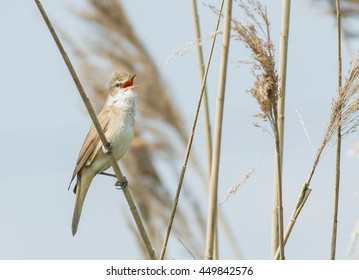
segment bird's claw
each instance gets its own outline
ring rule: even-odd
[[[117,181],[115,185],[116,187],[116,189],[120,190],[126,188],[128,186],[128,182],[125,176],[122,177],[124,178],[121,181]]]

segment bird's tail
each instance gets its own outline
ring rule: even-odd
[[[82,171],[77,174],[77,182],[75,187],[76,193],[76,198],[75,205],[72,222],[72,232],[73,236],[76,234],[81,214],[83,206],[84,201],[91,183],[94,177],[95,176],[90,176],[92,175],[88,173],[84,175]]]

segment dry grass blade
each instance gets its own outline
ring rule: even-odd
[[[247,172],[241,179],[230,187],[227,193],[223,199],[223,200],[218,203],[218,206],[220,206],[228,200],[231,195],[235,194],[240,187],[243,186],[253,173],[254,173],[255,169],[256,168],[253,168]]]
[[[163,80],[159,72],[143,44],[137,36],[120,2],[116,0],[104,0],[100,1],[88,0],[88,9],[75,12],[91,30],[91,37],[81,38],[81,45],[72,40],[72,46],[82,67],[82,74],[86,79],[99,108],[104,101],[105,93],[106,74],[118,69],[123,69],[130,73],[137,73],[136,81],[140,85],[138,92],[138,112],[136,123],[135,138],[129,151],[123,159],[130,184],[138,206],[155,247],[160,246],[170,207],[170,191],[164,183],[164,177],[158,168],[158,162],[165,162],[170,170],[178,170],[174,157],[179,146],[187,141],[183,120],[175,104],[164,85]],[[192,252],[198,253],[202,250],[196,232],[201,229],[194,225],[200,224],[196,220],[203,215],[199,212],[198,201],[189,195],[184,195],[188,207],[179,211],[177,217],[178,222],[174,224],[174,233],[186,241]]]
[[[220,30],[209,35],[201,37],[195,38],[197,39],[177,49],[170,54],[171,55],[167,57],[167,62],[171,62],[176,59],[183,56],[189,52],[190,52],[195,48],[200,48],[208,41],[212,40],[214,36],[218,36],[217,35],[222,33],[222,31]]]
[[[298,117],[300,123],[303,129],[305,135],[312,150],[315,155],[315,151],[316,152],[312,141],[306,126],[304,120],[302,116],[297,109],[295,111]]]

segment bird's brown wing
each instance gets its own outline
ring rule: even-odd
[[[95,156],[98,150],[101,145],[97,145],[100,143],[100,138],[93,124],[92,124],[83,144],[79,154],[78,158],[71,180],[68,188],[70,188],[72,182],[79,172],[83,166],[91,163]],[[110,120],[110,116],[111,110],[102,110],[98,116],[97,116],[101,126],[104,132],[107,131]]]

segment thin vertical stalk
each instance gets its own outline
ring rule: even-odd
[[[210,178],[211,165],[212,159],[212,144],[211,127],[209,113],[208,96],[206,83],[205,85],[203,96],[203,103],[204,125],[205,129],[206,147],[207,152],[208,172]],[[192,9],[194,24],[195,35],[197,42],[201,37],[199,19],[197,7],[197,0],[192,0]],[[197,53],[200,76],[201,81],[204,75],[204,64],[202,46],[199,44],[197,44]],[[215,242],[214,249],[214,259],[218,259],[218,228],[215,233],[214,244]]]
[[[230,40],[231,23],[232,5],[232,0],[227,0],[226,7],[224,14],[224,22],[222,46],[221,60],[219,76],[219,82],[216,106],[216,112],[214,134],[214,138],[210,180],[208,218],[207,227],[206,250],[205,257],[208,261],[213,259],[214,243],[214,238],[216,229],[217,219],[218,197],[218,177],[220,157],[222,126],[224,104],[227,69],[228,55]]]
[[[160,255],[160,259],[163,260],[166,252],[168,242],[178,204],[183,182],[192,145],[195,131],[197,123],[199,112],[201,105],[203,95],[207,77],[213,52],[219,26],[222,11],[225,0],[222,0],[220,10],[217,19],[216,25],[208,58],[206,67],[201,86],[200,93],[197,104],[192,125],[191,132],[189,137],[187,146],[185,154],[184,162],[182,167],[178,185],[177,188],[173,205],[172,206],[169,223],[166,231],[162,247]]]
[[[49,19],[40,1],[35,0],[35,2],[59,50],[70,73],[77,87],[79,93],[86,107],[95,127],[103,145],[109,152],[108,153],[109,160],[112,166],[117,178],[117,180],[121,182],[123,180],[123,176],[118,164],[112,153],[110,149],[110,144],[107,139],[104,133],[98,120],[94,110],[88,98],[76,73],[74,68],[63,47],[60,40]],[[145,246],[146,250],[148,254],[151,259],[156,259],[156,256],[149,239],[143,223],[128,187],[122,188],[122,189],[138,229]]]
[[[281,198],[282,196],[282,182],[283,156],[284,136],[285,106],[285,99],[286,79],[287,65],[288,43],[290,16],[290,8],[291,0],[283,0],[282,5],[282,23],[280,41],[279,79],[279,84],[278,88],[279,94],[278,106],[277,127],[273,128],[278,131],[278,145],[276,145],[276,149],[274,179],[273,213],[272,220],[272,255],[274,255],[279,245],[284,246],[283,241],[283,210]],[[282,257],[284,258],[284,248],[281,248]]]
[[[203,100],[203,106],[204,120],[205,132],[206,144],[207,156],[209,179],[210,177],[212,157],[212,139],[210,117],[208,101],[208,97],[206,83],[205,85]],[[218,211],[218,221],[223,228],[225,234],[228,241],[230,241],[231,247],[233,251],[237,258],[242,258],[241,251],[230,228],[227,220],[222,211]],[[193,16],[195,31],[195,36],[198,41],[201,37],[200,26],[198,13],[197,6],[197,0],[192,0],[192,8]],[[203,50],[201,45],[197,43],[197,51],[200,76],[201,82],[205,72],[203,57]],[[215,236],[214,259],[218,259],[218,229]],[[208,187],[206,190],[208,194]]]
[[[212,153],[212,147],[211,126],[210,121],[207,88],[206,83],[204,87],[203,100],[203,111],[204,117],[205,133],[206,143],[207,157],[208,167],[209,173],[211,169]],[[197,8],[196,0],[192,0],[192,7],[195,31],[195,36],[198,41],[201,37],[201,33],[200,31],[199,18]],[[197,53],[199,69],[201,81],[202,81],[205,72],[202,48],[200,44],[197,44]]]
[[[282,159],[280,151],[280,143],[278,119],[276,115],[276,118],[274,122],[275,143],[277,170],[277,179],[278,177],[276,193],[277,195],[277,201],[278,203],[276,211],[277,212],[278,230],[278,243],[280,255],[280,259],[283,260],[285,259],[284,250],[284,238],[283,219],[283,215],[282,192]]]
[[[335,259],[336,249],[337,231],[338,219],[337,221],[338,215],[339,191],[340,187],[340,176],[341,154],[341,137],[342,139],[341,130],[341,125],[339,125],[337,132],[337,138],[336,161],[335,185],[334,194],[334,205],[333,220],[332,231],[331,254],[331,259],[333,260]],[[340,0],[336,0],[336,7],[337,29],[337,41],[338,63],[338,95],[341,96],[342,80],[342,66],[341,43],[341,21],[340,4]],[[342,113],[340,107],[340,113],[339,111],[340,119]]]
[[[207,89],[205,84],[203,99],[203,107],[205,132],[206,144],[208,167],[209,178],[210,177],[212,157],[212,139],[211,130],[210,115],[209,110]],[[228,222],[225,217],[220,210],[218,213],[218,221],[224,229],[225,234],[227,238],[230,242],[232,250],[238,259],[242,257],[241,251],[229,226]],[[197,7],[197,0],[192,0],[192,8],[196,39],[199,40],[201,36],[198,12]],[[198,61],[201,81],[203,79],[205,71],[203,57],[203,51],[202,47],[199,43],[197,46]],[[214,259],[218,259],[218,229],[215,237],[215,241],[214,254]]]

